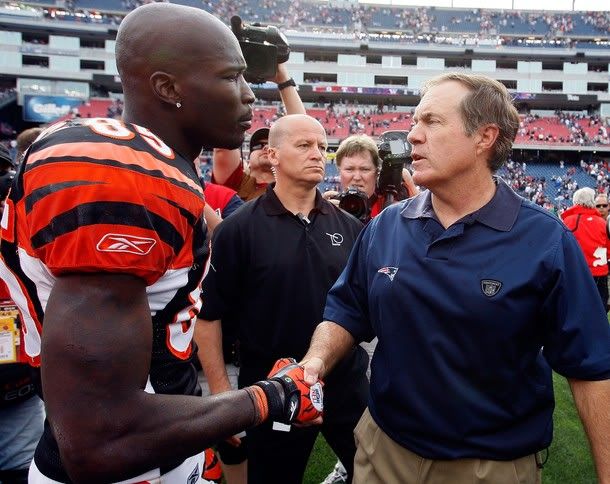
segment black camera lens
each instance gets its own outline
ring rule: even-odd
[[[347,188],[339,197],[339,207],[365,223],[370,219],[370,209],[367,195],[362,191],[356,188]]]

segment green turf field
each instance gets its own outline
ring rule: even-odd
[[[554,374],[554,382],[556,398],[556,407],[554,417],[555,427],[553,443],[549,450],[549,457],[543,471],[543,484],[593,484],[597,482],[592,461],[584,432],[574,406],[569,386],[564,378]],[[318,484],[325,478],[335,464],[335,456],[321,436],[317,442],[311,457],[303,484]]]

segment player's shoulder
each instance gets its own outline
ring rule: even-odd
[[[26,161],[30,166],[33,162],[55,160],[69,161],[90,160],[125,160],[131,163],[141,164],[154,159],[163,162],[170,162],[180,156],[148,128],[110,118],[79,118],[56,123],[45,129],[34,142],[27,156]]]
[[[133,179],[147,177],[156,186],[165,182],[169,182],[202,197],[202,188],[191,160],[185,159],[148,128],[110,118],[87,118],[66,121],[55,124],[44,130],[28,152],[24,160],[26,174],[42,167],[41,177],[47,177],[49,171],[57,174],[56,164],[60,163],[65,167],[70,164],[71,169],[61,170],[62,176],[69,179],[78,167],[80,171],[79,176],[92,177],[95,172],[102,177],[114,172],[117,181],[127,176]]]

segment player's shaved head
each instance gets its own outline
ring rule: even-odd
[[[254,95],[242,76],[246,66],[238,41],[230,29],[215,17],[201,9],[166,3],[151,3],[140,7],[128,14],[120,25],[115,46],[117,67],[123,84],[124,101],[123,120],[149,129],[173,148],[189,159],[195,159],[203,146],[235,148],[241,145],[251,117],[251,104],[254,100]]]
[[[194,62],[201,62],[203,58],[213,55],[220,50],[220,45],[227,42],[234,42],[237,46],[237,41],[228,28],[218,19],[201,9],[166,3],[150,3],[134,10],[125,17],[118,30],[115,49],[117,66],[124,88],[128,90],[142,88],[141,80],[147,80],[156,70],[179,75],[192,68]]]
[[[268,141],[270,147],[276,147],[280,145],[285,137],[289,135],[298,133],[304,125],[317,125],[324,134],[326,132],[320,122],[311,116],[304,114],[292,114],[280,118],[274,122],[270,129]]]

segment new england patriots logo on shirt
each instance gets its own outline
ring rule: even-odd
[[[394,277],[399,269],[396,267],[382,267],[376,272],[381,273],[386,275],[389,277],[390,281],[393,281]]]

